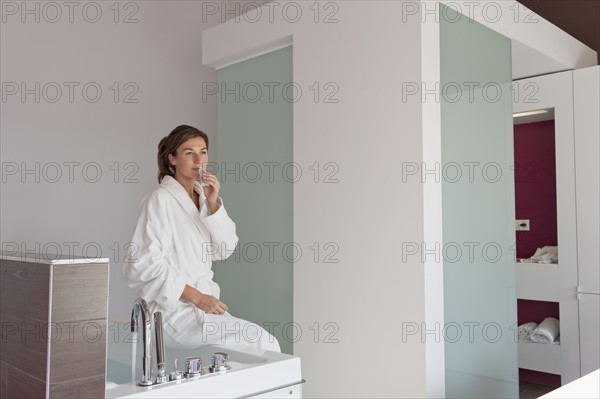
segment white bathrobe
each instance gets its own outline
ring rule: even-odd
[[[149,194],[142,200],[139,216],[132,240],[132,244],[128,259],[123,262],[123,275],[125,282],[147,301],[151,312],[163,311],[165,342],[168,346],[196,347],[205,344],[241,344],[259,349],[280,350],[276,339],[259,326],[244,320],[235,318],[228,313],[221,315],[207,314],[192,304],[180,299],[186,284],[190,285],[205,294],[220,298],[220,286],[213,280],[212,261],[226,259],[234,250],[238,241],[235,224],[228,216],[221,198],[219,198],[220,207],[214,214],[209,215],[206,196],[198,183],[194,189],[200,196],[200,210],[198,210],[182,185],[171,176],[165,176],[157,189]]]

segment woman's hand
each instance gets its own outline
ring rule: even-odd
[[[186,285],[180,299],[193,303],[197,307],[202,310],[206,313],[213,314],[223,314],[228,311],[228,306],[213,296],[204,294],[198,290],[187,284]]]
[[[200,295],[198,295],[196,300],[195,305],[206,313],[213,314],[224,314],[228,309],[227,305],[222,302],[218,299],[210,295],[206,295],[199,292]]]
[[[220,189],[220,183],[215,175],[211,173],[204,171],[204,181],[209,184],[203,187],[204,193],[207,199],[208,204],[209,208],[211,214],[213,214],[218,210],[219,206],[218,201],[218,197]]]

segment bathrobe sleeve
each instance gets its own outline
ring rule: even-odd
[[[202,221],[211,234],[211,241],[210,250],[213,260],[226,260],[234,251],[238,242],[238,238],[236,234],[236,225],[228,215],[223,202],[219,196],[219,201],[221,205],[216,213],[203,217]]]
[[[142,202],[139,216],[132,240],[128,262],[124,261],[122,271],[124,279],[130,288],[134,289],[139,296],[149,301],[154,301],[164,308],[170,308],[178,303],[186,285],[186,280],[176,265],[170,264],[168,255],[172,248],[172,233],[169,221],[168,198],[169,194],[161,190],[157,190],[146,197]]]

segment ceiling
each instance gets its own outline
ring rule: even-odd
[[[516,0],[550,22],[563,30],[584,44],[600,54],[600,0]]]

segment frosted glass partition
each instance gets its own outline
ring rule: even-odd
[[[515,254],[513,150],[511,83],[511,43],[509,39],[443,6],[440,12],[442,147],[443,243],[440,247],[444,262],[444,324],[446,383],[446,396],[455,398],[518,397],[517,326],[515,283]]]
[[[222,288],[221,299],[229,306],[231,315],[256,322],[272,332],[278,338],[283,352],[291,354],[293,342],[297,333],[293,324],[293,285],[292,265],[294,259],[292,189],[295,170],[292,164],[292,110],[294,94],[292,84],[292,47],[288,47],[217,70],[217,87],[209,87],[211,93],[216,91],[217,107],[217,164],[222,185],[222,194],[228,213],[236,223],[240,243],[230,258],[216,266],[215,278]],[[254,331],[243,332],[252,339]]]

